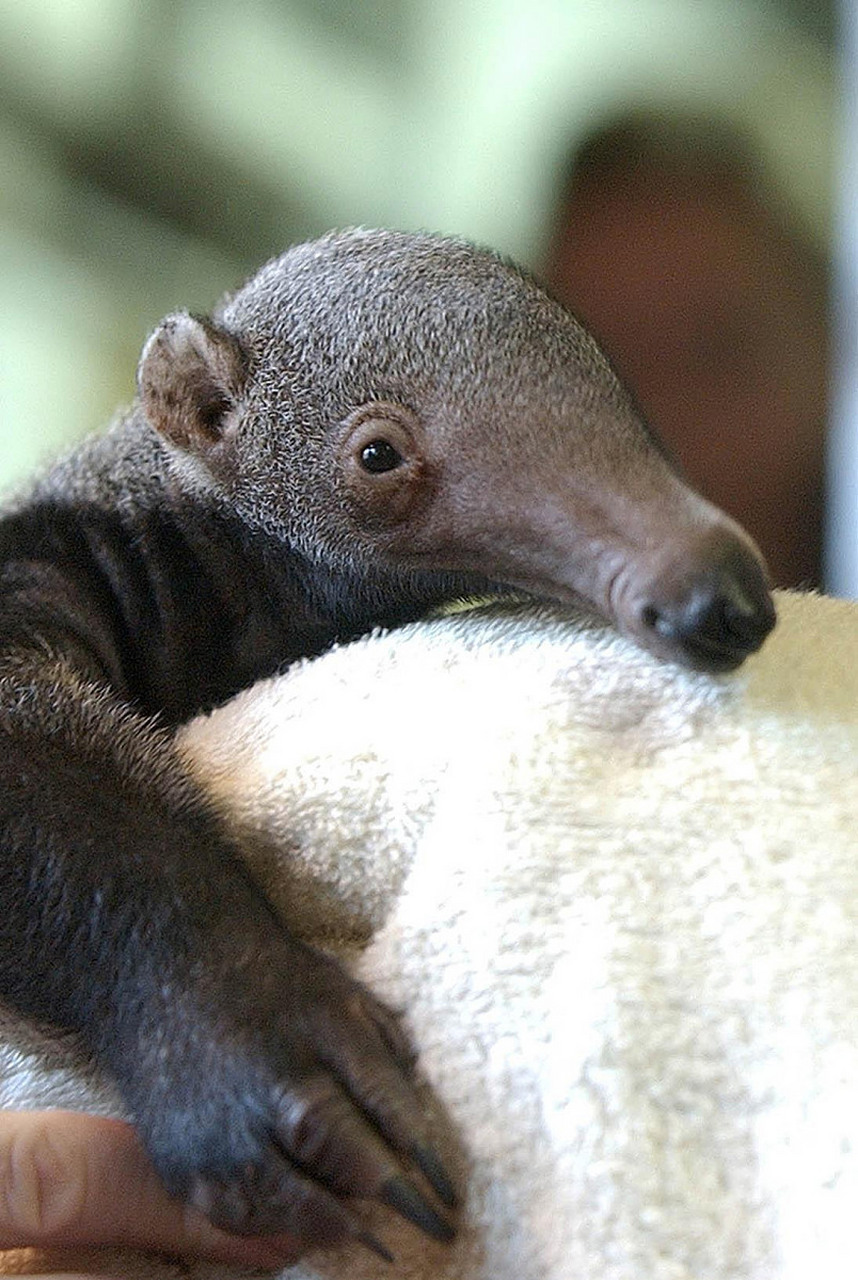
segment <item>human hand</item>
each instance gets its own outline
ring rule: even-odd
[[[121,1246],[274,1271],[295,1260],[301,1251],[295,1239],[282,1235],[257,1239],[233,1237],[213,1227],[202,1214],[167,1195],[133,1128],[119,1121],[59,1110],[29,1111],[0,1111],[0,1249]]]

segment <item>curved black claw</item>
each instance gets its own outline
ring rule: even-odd
[[[379,1240],[370,1233],[365,1231],[362,1231],[356,1235],[355,1239],[366,1248],[386,1262],[391,1264],[395,1263],[395,1257]]]
[[[411,1152],[412,1159],[427,1180],[442,1203],[451,1210],[457,1209],[459,1202],[459,1197],[443,1165],[440,1157],[430,1145],[416,1143]]]
[[[377,1197],[429,1236],[443,1243],[449,1243],[455,1236],[455,1228],[438,1214],[428,1203],[413,1184],[403,1177],[399,1176],[389,1179],[382,1187]]]

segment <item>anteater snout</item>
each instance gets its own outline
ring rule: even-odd
[[[748,655],[759,648],[775,624],[775,612],[762,563],[749,548],[740,543],[713,561],[704,561],[697,570],[685,575],[674,589],[657,594],[642,606],[641,617],[644,628],[650,631],[657,649],[670,648],[684,664],[701,670],[726,671],[738,666]]]

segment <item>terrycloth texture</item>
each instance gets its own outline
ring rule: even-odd
[[[853,1280],[858,1273],[858,772],[858,607],[826,599],[780,595],[780,627],[737,675],[715,679],[661,665],[602,627],[543,610],[490,607],[362,641],[259,686],[179,734],[183,753],[243,838],[265,888],[308,933],[346,951],[367,940],[354,968],[386,998],[406,1009],[426,1077],[443,1109],[468,1192],[462,1236],[450,1250],[430,1244],[380,1211],[371,1220],[398,1257],[395,1269],[357,1252],[315,1257],[286,1272],[291,1280],[766,1280]],[[8,1021],[0,1103],[86,1104],[89,1074],[63,1044]],[[167,1277],[171,1269],[147,1262],[136,1274]],[[197,1267],[195,1277],[224,1275],[223,1268]]]

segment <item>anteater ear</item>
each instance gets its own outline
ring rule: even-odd
[[[138,386],[141,403],[149,421],[164,437],[183,450],[198,455],[207,453],[222,440],[228,417],[241,395],[246,377],[246,358],[236,339],[209,320],[182,313],[167,317],[151,336],[144,348],[138,370]]]

